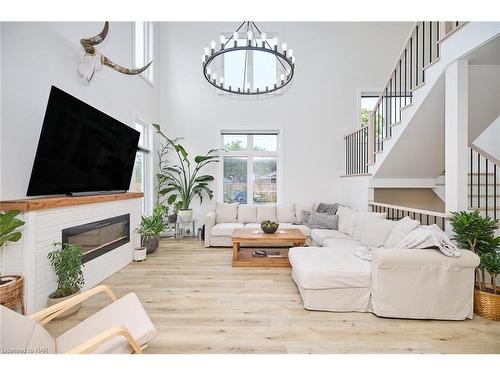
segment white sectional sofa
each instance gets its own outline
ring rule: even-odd
[[[361,212],[344,207],[338,208],[338,230],[328,229],[310,229],[306,226],[295,224],[302,210],[313,210],[314,205],[269,206],[227,205],[218,204],[216,211],[208,214],[205,219],[205,246],[231,246],[231,233],[236,228],[250,227],[257,228],[263,219],[277,220],[282,227],[296,227],[309,237],[308,246],[289,249],[289,258],[292,268],[292,277],[297,286],[306,309],[342,312],[372,312],[378,316],[415,319],[432,319],[461,320],[473,317],[474,269],[479,265],[479,257],[468,250],[460,250],[460,257],[448,257],[436,249],[415,249],[397,248],[397,243],[417,227],[420,222],[406,218],[397,222],[385,219],[385,214]],[[359,256],[360,249],[370,249],[371,261]]]
[[[307,210],[312,211],[314,208],[314,203],[279,205],[256,205],[216,203],[216,210],[207,214],[204,219],[205,231],[205,247],[228,247],[232,246],[231,235],[234,229],[243,228],[260,228],[260,222],[266,220],[278,221],[280,224],[280,228],[298,228],[308,239],[305,244],[310,245],[312,232],[306,225],[297,224],[302,210]]]

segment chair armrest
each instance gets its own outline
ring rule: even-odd
[[[90,297],[100,293],[104,293],[108,295],[112,301],[116,301],[117,297],[109,287],[105,285],[98,285],[98,286],[67,299],[47,308],[40,311],[29,316],[29,318],[38,322],[42,325],[44,325],[64,312],[88,299]]]
[[[411,268],[430,267],[444,267],[467,268],[476,268],[479,264],[479,256],[468,250],[460,250],[461,256],[457,258],[444,256],[439,250],[433,249],[381,249],[374,250],[372,260],[372,267],[384,268],[401,267]]]
[[[205,232],[205,247],[210,247],[210,242],[211,230],[216,223],[216,213],[213,211],[207,214],[204,218]]]
[[[115,326],[106,330],[100,334],[69,350],[66,354],[81,354],[88,353],[93,351],[100,345],[113,338],[117,336],[121,336],[125,337],[135,353],[138,354],[142,354],[142,350],[139,344],[135,340],[130,333],[126,327],[120,326]]]

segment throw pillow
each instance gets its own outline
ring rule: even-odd
[[[364,212],[359,212],[359,214],[357,220],[356,227],[354,231],[354,239],[359,241],[361,239],[361,235],[364,229],[364,225],[366,221],[373,220],[377,220],[384,219],[388,216],[387,215],[386,213]]]
[[[319,205],[317,206],[315,211],[319,213],[326,213],[330,215],[335,215],[340,204],[336,203],[331,204],[323,203],[319,203]]]
[[[300,214],[299,220],[298,223],[302,225],[307,225],[308,222],[311,215],[312,211],[304,210],[302,210]]]
[[[359,212],[344,206],[340,206],[337,211],[337,215],[339,216],[338,227],[339,231],[353,237],[356,226],[357,219]]]
[[[216,223],[236,223],[237,219],[238,207],[239,203],[216,203]]]
[[[276,221],[276,206],[274,205],[258,205],[257,208],[257,222],[259,223],[265,220]]]
[[[383,246],[396,223],[395,221],[386,219],[378,220],[372,220],[374,219],[366,221],[363,227],[363,231],[360,238],[360,242],[364,245],[369,247],[373,247],[377,248]]]
[[[297,218],[296,220],[294,205],[277,205],[276,208],[277,219],[279,223],[291,223],[293,224],[297,222]]]
[[[306,211],[313,211],[313,203],[296,203],[295,206],[295,215],[298,221],[300,218],[303,210]]]
[[[390,249],[395,248],[398,243],[402,240],[415,229],[420,225],[420,221],[411,219],[409,216],[407,216],[397,221],[392,230],[384,245],[385,248]]]
[[[338,216],[325,213],[311,212],[309,219],[307,223],[307,226],[312,229],[338,229]]]
[[[241,223],[245,224],[250,223],[255,223],[257,222],[256,205],[240,204],[238,208],[238,222]]]

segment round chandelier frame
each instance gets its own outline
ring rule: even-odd
[[[231,94],[244,95],[257,95],[273,93],[282,89],[289,84],[294,76],[295,64],[295,57],[292,49],[288,49],[286,43],[282,43],[280,51],[278,48],[278,40],[275,36],[270,41],[266,39],[266,34],[261,31],[253,21],[244,21],[227,40],[224,35],[220,35],[220,41],[219,50],[216,50],[216,45],[215,41],[211,41],[210,48],[206,47],[202,56],[202,64],[203,74],[208,83],[217,89]],[[249,51],[258,51],[274,55],[284,71],[276,82],[271,86],[251,88],[251,85],[247,81],[247,64]],[[218,57],[236,51],[245,51],[245,60],[243,81],[241,87],[224,86],[224,77],[217,77],[216,72],[212,73],[210,65]],[[246,45],[242,46],[238,44],[239,32],[246,24]],[[260,43],[256,40],[260,38]],[[233,46],[228,48],[228,44]]]

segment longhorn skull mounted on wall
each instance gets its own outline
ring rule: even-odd
[[[109,22],[105,21],[103,30],[97,35],[91,38],[81,39],[79,43],[83,46],[84,53],[82,60],[78,68],[78,71],[81,76],[82,80],[85,85],[88,85],[90,81],[93,77],[96,71],[101,70],[103,65],[105,65],[121,73],[129,75],[136,75],[141,73],[147,69],[151,65],[153,61],[151,61],[142,68],[134,69],[125,68],[115,63],[110,60],[96,49],[95,46],[101,43],[107,36],[109,29]]]

